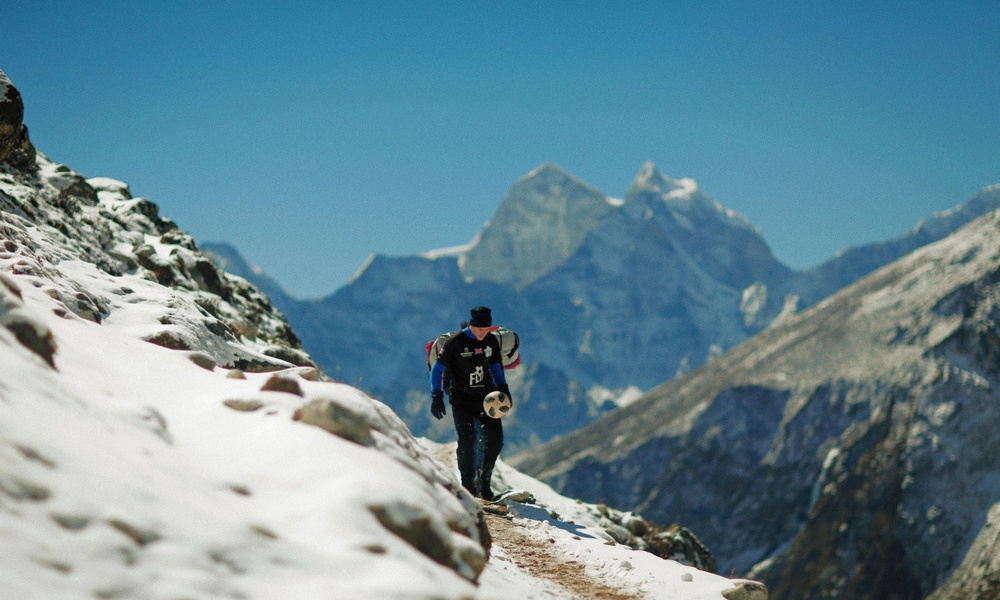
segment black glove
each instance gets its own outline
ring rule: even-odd
[[[508,384],[504,383],[497,386],[498,391],[502,393],[507,396],[507,398],[511,400],[511,405],[513,404],[513,400]]]
[[[446,413],[446,410],[443,399],[444,395],[443,391],[432,391],[431,394],[432,399],[431,406],[431,412],[434,417],[438,419],[442,419]]]

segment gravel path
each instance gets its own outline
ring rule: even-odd
[[[524,534],[513,519],[487,512],[486,519],[494,545],[499,546],[513,559],[518,566],[533,576],[551,581],[568,591],[575,598],[597,600],[641,600],[642,597],[616,590],[587,574],[583,565],[562,555],[555,546],[554,540],[549,542]]]

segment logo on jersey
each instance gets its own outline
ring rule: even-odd
[[[477,366],[475,370],[470,374],[470,387],[481,387],[485,378],[485,372],[482,366]]]

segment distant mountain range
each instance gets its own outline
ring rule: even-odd
[[[930,217],[896,239],[846,250],[814,269],[796,272],[776,259],[756,226],[704,193],[692,179],[675,180],[660,173],[651,162],[643,165],[623,200],[610,197],[555,165],[547,162],[513,184],[490,221],[468,247],[404,257],[373,256],[353,280],[320,300],[298,300],[285,293],[273,279],[246,263],[231,246],[203,243],[200,247],[230,270],[264,289],[293,325],[307,351],[334,378],[360,386],[393,407],[417,434],[444,441],[453,435],[450,423],[434,421],[429,414],[423,344],[441,331],[455,330],[472,305],[485,304],[493,308],[495,318],[521,335],[523,366],[511,374],[516,410],[506,422],[508,452],[518,451],[577,429],[615,407],[616,403],[690,370],[878,268],[1000,206],[1000,189],[985,189],[958,208]]]
[[[933,600],[988,600],[997,598],[1000,501],[1000,269],[1000,209],[888,265],[798,315],[791,316],[697,370],[654,389],[635,402],[574,433],[514,457],[513,465],[554,485],[560,492],[637,510],[653,520],[678,519],[690,526],[714,553],[723,572],[735,571],[766,582],[773,600],[836,598],[843,600],[923,599],[934,590]],[[880,248],[905,248],[964,210],[968,205]],[[999,187],[974,198],[979,205]]]

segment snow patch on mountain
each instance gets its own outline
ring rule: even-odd
[[[419,253],[418,256],[431,260],[435,260],[439,258],[456,258],[464,256],[478,241],[479,235],[468,243],[461,245],[437,249]]]

